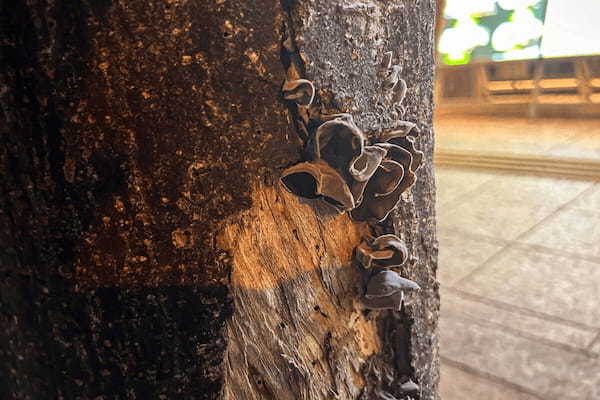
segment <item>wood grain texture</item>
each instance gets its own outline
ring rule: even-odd
[[[300,200],[280,187],[255,187],[252,208],[226,227],[219,243],[233,255],[232,286],[231,291],[234,301],[235,313],[227,325],[228,348],[226,362],[225,399],[297,399],[356,398],[365,384],[361,371],[368,357],[381,350],[375,321],[365,317],[356,303],[361,289],[359,272],[351,263],[353,249],[358,244],[364,225],[353,223],[346,214],[336,215],[330,207],[324,204],[320,207]]]

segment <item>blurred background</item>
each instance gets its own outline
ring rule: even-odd
[[[438,0],[436,95],[436,149],[435,158],[438,193],[438,231],[440,258],[438,274],[441,283],[442,309],[440,324],[442,367],[441,391],[444,400],[514,400],[600,400],[600,0]]]

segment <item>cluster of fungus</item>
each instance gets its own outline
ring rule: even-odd
[[[423,153],[417,150],[411,132],[416,131],[415,124],[407,121],[397,121],[394,129],[366,135],[356,125],[351,115],[346,113],[326,115],[314,111],[315,87],[309,80],[299,78],[298,71],[291,67],[282,89],[282,99],[295,106],[293,110],[299,134],[305,141],[303,161],[284,170],[281,177],[281,184],[291,193],[302,198],[323,200],[339,212],[348,212],[353,220],[373,223],[382,222],[399,203],[402,194],[416,182],[416,173],[423,161]],[[367,237],[355,248],[354,261],[360,270],[363,278],[363,289],[360,300],[365,309],[401,311],[409,293],[420,289],[418,284],[402,277],[394,270],[404,265],[408,258],[408,250],[404,242],[394,234],[386,234],[376,237]],[[391,99],[395,107],[400,107],[407,90],[406,82],[400,78],[400,67],[392,64],[392,52],[387,52],[379,69],[383,90]],[[409,379],[401,384],[398,390],[403,393],[418,391],[419,386]],[[383,399],[396,399],[384,390],[376,390],[376,397]]]
[[[339,212],[348,212],[355,221],[382,222],[399,203],[401,195],[417,181],[416,173],[423,161],[423,153],[415,149],[414,138],[409,135],[416,125],[411,122],[399,121],[394,129],[368,137],[356,125],[350,114],[312,115],[310,107],[315,97],[315,87],[309,80],[297,78],[293,72],[294,79],[285,80],[282,89],[282,99],[296,105],[296,113],[300,118],[298,125],[306,141],[305,161],[287,168],[281,176],[281,183],[290,192],[305,199],[320,199],[331,205]],[[420,289],[416,283],[401,277],[391,269],[403,266],[408,256],[406,245],[396,235],[384,235],[376,238],[367,238],[356,248],[355,259],[367,276],[366,290],[361,300],[367,308],[377,310],[401,310],[405,292]],[[400,67],[392,64],[392,52],[387,52],[384,57],[379,72],[383,79],[383,89],[392,94],[394,102],[401,103],[406,93],[406,82],[399,77]]]
[[[348,212],[353,220],[374,223],[383,221],[400,202],[400,198],[417,180],[416,173],[423,161],[423,153],[417,150],[411,132],[416,131],[414,123],[406,121],[397,121],[391,130],[381,131],[367,135],[358,128],[351,115],[346,113],[327,115],[320,113],[313,104],[316,93],[314,85],[308,80],[300,78],[293,62],[288,69],[288,78],[282,86],[282,97],[291,107],[298,132],[305,144],[303,161],[286,169],[281,175],[281,182],[288,191],[299,197],[324,201],[340,213]],[[409,293],[419,290],[419,285],[411,280],[403,278],[395,271],[406,263],[409,254],[405,243],[394,234],[386,234],[376,237],[366,236],[355,249],[354,260],[363,277],[360,300],[364,308],[371,310],[384,310],[401,311]],[[400,66],[392,64],[392,52],[387,52],[378,70],[384,94],[390,98],[395,110],[401,107],[407,88],[406,83],[400,76]],[[410,379],[405,379],[398,385],[397,392],[410,393],[419,390],[419,386]],[[370,393],[377,398],[395,400],[390,393],[379,388]]]
[[[355,260],[362,269],[367,281],[365,292],[360,300],[366,308],[376,310],[393,310],[400,311],[405,298],[406,293],[421,289],[418,284],[408,279],[402,277],[391,269],[399,268],[408,260],[408,251],[405,243],[394,234],[385,234],[375,238],[367,237],[355,248]]]
[[[346,113],[327,115],[310,112],[316,92],[314,85],[308,80],[298,78],[296,73],[292,71],[293,78],[285,81],[282,87],[282,98],[296,106],[297,124],[305,140],[304,161],[290,167],[282,173],[281,182],[289,192],[306,199],[320,199],[331,205],[339,212],[348,212],[355,221],[382,222],[398,204],[402,194],[416,182],[416,172],[423,162],[423,153],[415,148],[414,137],[409,136],[416,124],[406,121],[398,121],[394,129],[367,136],[356,125],[351,115]],[[378,310],[389,309],[400,310],[404,299],[405,292],[420,289],[416,283],[402,277],[391,269],[402,266],[409,255],[405,245],[397,236],[389,234],[373,238],[367,238],[356,248],[355,257],[367,278],[365,292],[361,300],[366,308]],[[394,102],[401,103],[406,93],[406,82],[399,77],[400,67],[392,64],[392,52],[387,52],[378,71],[383,80],[383,90],[391,94]]]
[[[365,309],[376,310],[384,310],[401,311],[403,305],[407,300],[407,295],[420,289],[419,285],[415,282],[401,277],[394,269],[399,268],[407,262],[409,254],[406,244],[394,234],[384,234],[377,237],[367,237],[355,248],[354,257],[355,262],[361,270],[365,284],[365,288],[360,300]],[[409,377],[405,377],[396,385],[396,391],[405,394],[416,392],[421,388]],[[379,387],[371,393],[371,398],[386,400],[396,400],[396,397]]]
[[[305,113],[306,124],[301,123],[308,137],[305,152],[305,161],[290,167],[283,172],[281,180],[287,190],[300,197],[310,199],[322,199],[340,212],[348,211],[353,219],[360,221],[383,221],[399,202],[401,194],[411,187],[416,181],[415,172],[419,169],[424,155],[414,147],[414,137],[408,136],[416,124],[401,120],[394,129],[369,138],[357,127],[350,114],[343,113],[332,115],[320,115],[309,120]],[[301,111],[306,111],[314,99],[315,89],[310,81],[303,79],[286,81],[283,87],[283,98],[296,104]],[[306,126],[311,127],[312,133]]]

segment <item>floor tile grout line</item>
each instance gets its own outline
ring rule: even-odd
[[[555,399],[551,399],[546,396],[542,396],[538,393],[531,390],[523,386],[488,372],[482,371],[468,365],[459,361],[454,360],[444,355],[440,355],[440,360],[444,363],[448,364],[453,367],[461,370],[467,373],[478,376],[486,380],[491,381],[519,392],[533,397],[539,400],[557,400]]]
[[[590,351],[586,348],[579,348],[537,335],[527,333],[502,324],[503,323],[489,321],[466,315],[455,312],[451,312],[447,314],[451,319],[453,314],[466,321],[477,325],[481,327],[495,328],[502,327],[502,332],[507,333],[514,337],[532,342],[540,343],[546,346],[565,351],[569,353],[576,354],[592,359],[596,359],[600,354]]]
[[[493,261],[500,257],[505,250],[509,248],[513,244],[507,243],[501,246],[501,248],[494,252],[491,256],[487,258],[481,263],[467,274],[457,281],[450,286],[452,287],[461,286],[463,285],[480,271]]]
[[[560,206],[541,220],[512,240],[518,242],[542,224],[550,220],[561,211],[583,196],[595,188],[595,183],[567,202]],[[483,262],[464,277],[458,281],[452,286],[461,285],[466,281],[485,270],[488,265],[494,260],[500,256],[502,252],[512,244],[508,243]]]
[[[524,242],[514,240],[504,239],[477,233],[469,232],[454,228],[445,228],[445,229],[461,235],[470,237],[472,239],[485,240],[488,244],[501,246],[512,245],[520,247],[527,247],[540,252],[548,252],[555,255],[562,256],[568,256],[576,258],[580,260],[586,261],[597,264],[600,264],[600,259],[596,256],[572,252],[549,247],[543,245]]]
[[[591,351],[591,350],[596,343],[600,342],[600,330],[599,330],[596,336],[590,342],[586,347],[586,350]]]
[[[449,291],[463,298],[469,299],[505,310],[511,311],[518,310],[524,313],[546,321],[554,322],[583,330],[594,332],[598,332],[599,328],[575,321],[569,320],[549,314],[544,313],[536,310],[532,310],[526,307],[513,305],[513,304],[506,303],[483,296],[471,293],[455,288],[450,287],[443,290]]]
[[[504,245],[509,243],[509,240],[495,237],[483,234],[466,231],[459,228],[450,227],[446,227],[441,230],[470,237],[472,239],[484,240],[489,244],[498,244],[500,243]]]
[[[594,191],[595,191],[596,184],[589,185],[589,187],[578,194],[570,200],[560,206],[553,212],[545,217],[540,221],[524,232],[520,234],[513,240],[515,241],[519,241],[523,239],[528,235],[533,232],[539,227],[546,222],[550,220],[561,211],[562,211],[570,206],[578,200],[583,197]]]
[[[551,322],[577,329],[598,334],[600,340],[600,327],[587,325],[587,324],[562,318],[551,314],[549,314],[521,306],[516,306],[512,304],[504,302],[484,296],[472,293],[456,288],[447,287],[440,290],[442,297],[445,293],[451,295],[455,295],[464,300],[471,301],[483,304],[487,306],[498,308],[513,313],[517,313],[517,311],[523,313],[529,317],[534,318],[548,322]]]
[[[490,182],[495,178],[491,177],[484,181],[479,184],[474,188],[465,192],[453,199],[447,202],[444,206],[449,212],[460,204],[459,200],[461,201],[471,196],[473,192],[479,191],[482,187],[487,185]],[[436,201],[437,203],[437,196]]]

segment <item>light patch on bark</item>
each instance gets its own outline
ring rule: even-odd
[[[350,220],[346,214],[336,215],[325,206],[321,207],[300,200],[277,185],[274,187],[254,186],[252,208],[226,226],[219,238],[219,247],[229,250],[233,258],[232,292],[236,312],[226,327],[226,339],[229,343],[225,363],[224,399],[356,399],[365,383],[360,370],[368,356],[382,350],[374,319],[367,319],[360,310],[356,301],[361,286],[359,273],[351,264],[352,253],[366,227]]]

